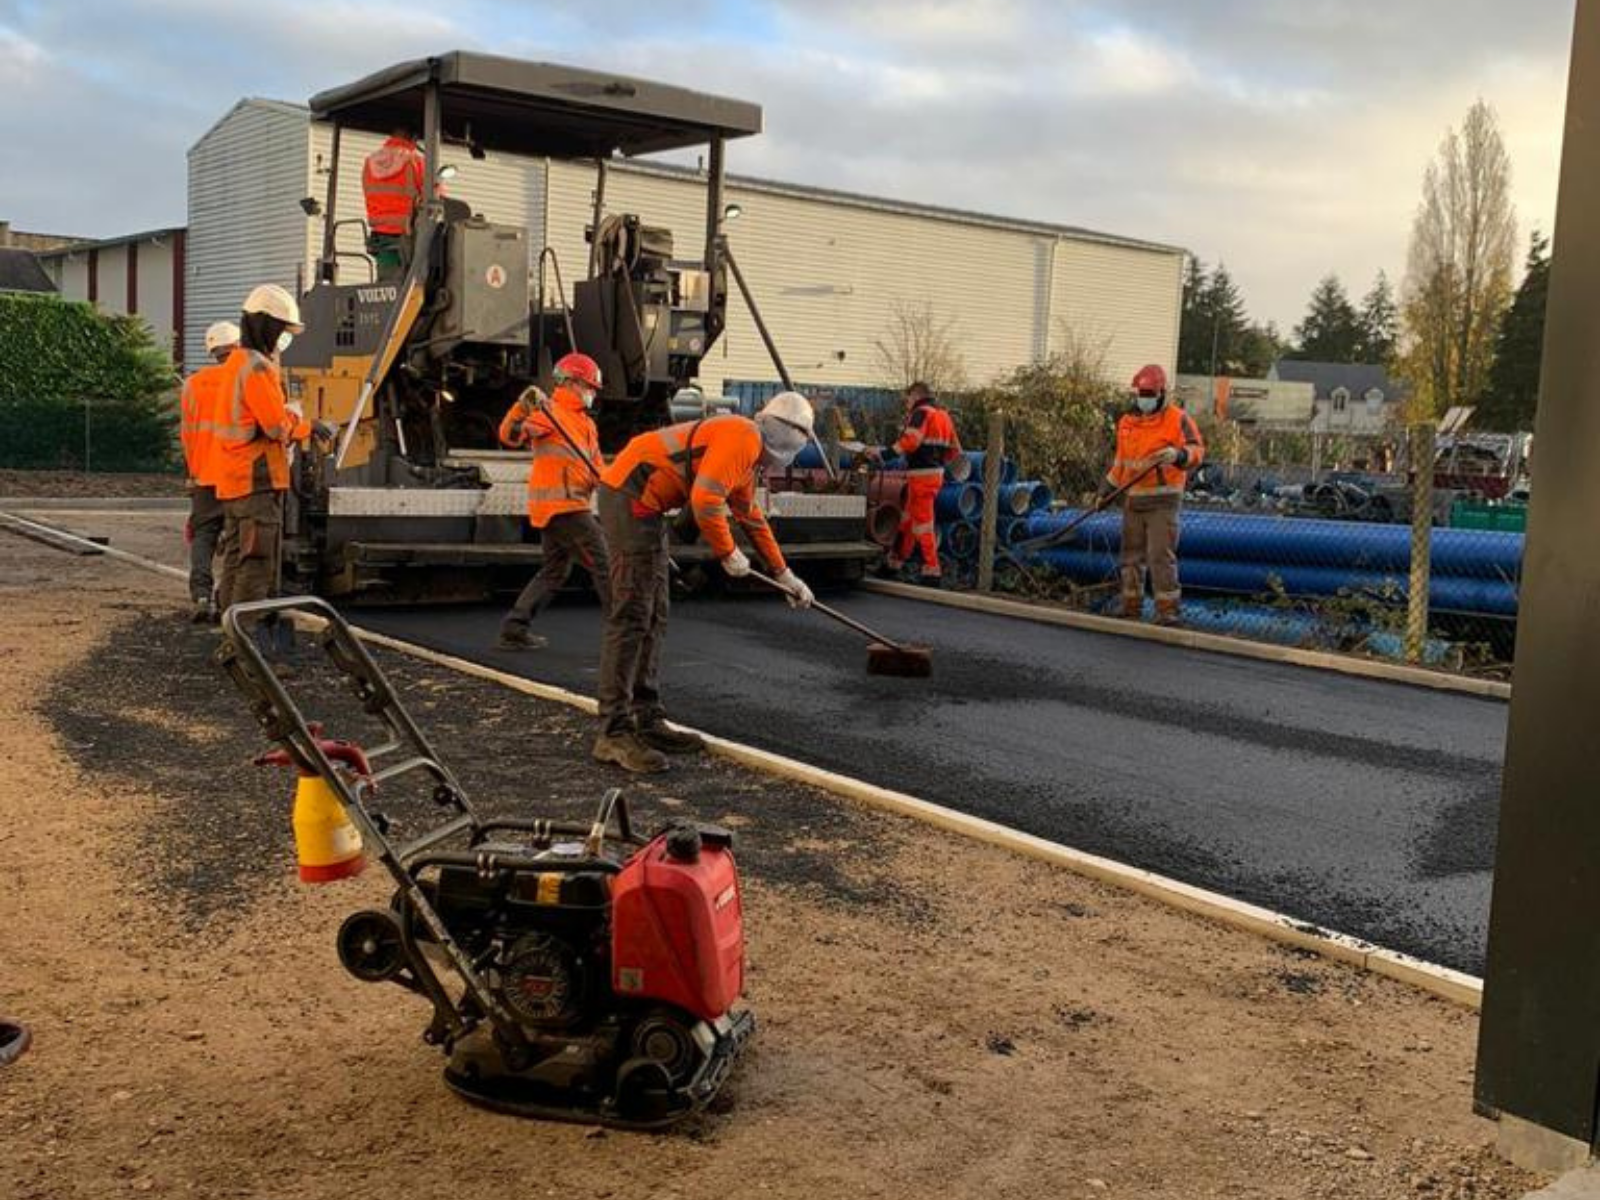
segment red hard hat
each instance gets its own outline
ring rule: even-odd
[[[591,357],[579,352],[573,352],[562,357],[554,366],[554,378],[556,383],[570,382],[581,383],[597,391],[602,387],[602,377],[600,367]]]
[[[1139,369],[1133,377],[1131,387],[1136,393],[1161,394],[1167,390],[1167,377],[1163,368],[1156,364],[1148,364]]]

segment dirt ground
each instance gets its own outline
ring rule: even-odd
[[[30,1023],[36,1045],[0,1075],[0,1196],[37,1200],[134,1194],[258,1197],[807,1197],[1516,1198],[1545,1181],[1505,1166],[1489,1150],[1494,1128],[1469,1112],[1476,1015],[1396,984],[1176,913],[1132,894],[713,760],[681,765],[660,781],[625,781],[586,760],[587,720],[569,710],[392,655],[380,659],[480,808],[545,816],[586,812],[605,786],[623,781],[646,826],[686,813],[736,826],[747,893],[750,1000],[761,1026],[714,1110],[664,1135],[638,1135],[515,1120],[469,1107],[443,1086],[440,1055],[420,1042],[425,1006],[395,986],[359,984],[338,966],[331,939],[344,915],[388,896],[379,872],[320,889],[294,882],[288,779],[247,765],[262,744],[233,688],[208,661],[217,639],[181,620],[179,584],[104,558],[76,558],[0,531],[0,757],[0,1011]],[[300,684],[337,733],[355,719],[314,670]]]
[[[183,474],[104,474],[73,471],[32,471],[0,469],[0,497],[100,498],[105,497],[181,497],[187,494]]]

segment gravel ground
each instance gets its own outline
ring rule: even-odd
[[[181,497],[188,493],[183,474],[109,474],[68,471],[0,470],[0,498],[32,497],[75,498]]]
[[[246,765],[261,744],[240,700],[207,663],[215,637],[182,623],[176,584],[103,558],[78,559],[1,532],[0,753],[8,767],[0,791],[0,1009],[33,1025],[36,1046],[0,1078],[0,1195],[33,1200],[137,1194],[272,1197],[585,1195],[598,1197],[853,1196],[1001,1197],[1512,1198],[1541,1184],[1492,1156],[1493,1127],[1469,1112],[1476,1016],[1396,984],[1284,949],[1046,866],[707,759],[642,785],[587,761],[588,721],[547,703],[386,656],[418,717],[482,808],[534,815],[586,811],[605,787],[622,781],[647,824],[686,812],[736,825],[748,893],[749,994],[762,1027],[714,1112],[662,1136],[625,1135],[497,1117],[460,1103],[440,1083],[438,1054],[419,1043],[424,1007],[397,988],[361,986],[338,967],[330,944],[340,919],[389,891],[378,871],[332,888],[303,888],[292,880],[287,779]],[[314,673],[299,685],[342,734],[349,710]]]

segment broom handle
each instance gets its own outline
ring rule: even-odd
[[[904,652],[906,648],[837,610],[814,599],[809,607],[887,647],[897,651]],[[753,569],[748,572],[750,577],[787,596],[792,594],[790,590],[772,578]]]
[[[1136,485],[1155,470],[1161,464],[1153,464],[1129,482],[1115,489],[1060,529],[1016,545],[1012,549],[1026,553],[1031,553],[1064,539],[1077,528],[1124,496]]]

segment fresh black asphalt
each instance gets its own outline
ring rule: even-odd
[[[822,618],[765,598],[695,599],[674,606],[661,686],[671,717],[690,725],[897,790],[1474,974],[1482,974],[1507,709],[1499,702],[864,594],[828,598],[848,614],[894,638],[932,647],[935,673],[923,680],[868,676],[864,639]],[[550,644],[537,652],[494,650],[499,609],[359,610],[351,615],[363,626],[592,696],[598,655],[599,613],[594,605],[575,602],[547,610],[534,625]]]

